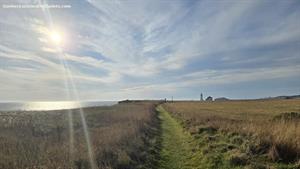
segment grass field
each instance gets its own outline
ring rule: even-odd
[[[226,168],[228,163],[233,167],[268,168],[295,168],[299,167],[300,161],[300,114],[300,100],[263,100],[241,101],[205,102],[181,102],[165,103],[163,106],[167,111],[172,112],[173,117],[180,121],[185,128],[199,141],[199,148],[208,160],[207,162],[219,166],[216,168]]]
[[[97,169],[245,169],[300,169],[300,100],[285,100],[220,101],[208,102],[185,101],[169,102],[158,105],[158,102],[142,101],[125,101],[113,106],[88,108],[84,108],[92,149],[94,161]],[[90,169],[89,159],[82,122],[80,116],[79,109],[72,110],[9,112],[0,112],[0,169]],[[72,149],[70,142],[69,111],[73,113],[74,145]]]
[[[74,117],[74,141],[73,154],[70,156],[70,142],[67,110],[54,111],[4,112],[0,113],[0,169],[65,169],[69,168],[80,169],[90,169],[86,144],[78,110],[72,110]],[[103,107],[87,108],[83,109],[85,113],[90,134],[94,157],[98,169],[121,169],[150,168],[152,167],[149,161],[153,158],[149,152],[151,138],[153,137],[153,130],[157,124],[157,118],[154,112],[155,107],[153,103],[127,103],[113,106]]]

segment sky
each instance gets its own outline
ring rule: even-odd
[[[0,0],[0,101],[33,101],[90,100],[154,99],[161,99],[166,98],[198,100],[201,92],[205,96],[236,98],[257,98],[281,95],[291,95],[300,94],[300,1],[296,0],[177,0],[26,0],[19,1],[12,0]],[[51,39],[54,31],[58,32],[61,39],[61,43],[54,43]],[[41,5],[35,7],[29,5]]]

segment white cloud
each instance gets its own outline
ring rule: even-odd
[[[178,80],[181,81],[183,86],[187,86],[202,85],[202,86],[209,85],[236,84],[243,82],[259,81],[263,80],[276,79],[291,77],[295,77],[296,78],[299,76],[300,72],[300,66],[289,66],[287,67],[281,67],[259,68],[246,69],[212,70],[206,70],[192,73],[179,77]]]
[[[64,60],[65,59],[69,61],[73,61],[79,63],[88,65],[96,67],[101,67],[103,62],[103,60],[96,59],[92,57],[86,56],[77,56],[69,54],[65,54]]]

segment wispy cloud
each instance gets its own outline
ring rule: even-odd
[[[169,1],[139,1],[105,0],[101,1],[91,0],[84,1],[57,1],[56,3],[68,3],[73,7],[69,9],[49,9],[49,13],[45,14],[42,9],[0,9],[0,16],[8,19],[0,21],[0,73],[1,85],[0,100],[38,99],[51,100],[59,98],[64,99],[65,95],[63,67],[60,59],[65,59],[72,73],[82,99],[104,99],[141,98],[145,97],[154,98],[165,97],[165,95],[178,95],[188,97],[193,94],[192,90],[200,86],[205,91],[215,93],[223,93],[221,88],[229,84],[238,85],[244,83],[264,84],[271,80],[279,87],[284,84],[279,81],[283,79],[294,80],[288,92],[299,92],[300,81],[295,79],[299,79],[300,50],[299,46],[300,42],[299,2],[295,0],[274,2],[266,1],[186,1],[179,0]],[[64,32],[64,44],[59,49],[49,41],[49,35],[54,27]],[[239,90],[230,96],[240,96]],[[13,1],[1,1],[0,5]],[[219,86],[212,90],[210,86]],[[48,19],[51,14],[52,22]],[[13,95],[10,91],[17,91]],[[33,0],[26,3],[35,3]]]

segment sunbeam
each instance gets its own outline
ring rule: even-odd
[[[96,169],[97,168],[95,163],[94,158],[92,146],[90,139],[90,137],[87,124],[86,121],[84,112],[81,105],[79,107],[79,109],[80,117],[83,128],[85,138],[87,146],[88,153],[89,157],[89,161],[92,169]],[[70,80],[70,84],[72,88],[72,89],[76,102],[77,100],[80,105],[81,104],[80,99],[79,97],[77,88],[74,81],[73,76],[70,70],[68,63],[66,62],[65,55],[61,49],[60,51],[60,55],[61,53],[63,63],[67,74],[68,79]]]
[[[70,164],[72,165],[74,157],[74,134],[73,117],[73,113],[71,109],[68,109],[68,117],[69,135],[69,152]],[[67,74],[66,68],[63,60],[60,56],[59,58],[61,66],[62,64],[63,69],[63,73],[64,85],[67,92],[67,100],[70,100],[71,98],[70,93],[71,95],[71,92],[69,88]]]
[[[67,92],[67,95],[68,99],[71,99],[71,94],[72,94],[76,97],[72,99],[75,99],[81,105],[78,93],[78,91],[74,82],[72,73],[71,72],[67,62],[65,58],[65,55],[63,50],[61,44],[63,40],[62,35],[62,33],[54,29],[52,17],[50,12],[47,8],[43,8],[43,12],[51,30],[50,37],[52,41],[56,46],[56,47],[59,52],[59,59],[63,69],[63,75],[65,83],[65,88]],[[84,112],[80,105],[79,111],[84,133],[87,148],[88,152],[89,164],[90,162],[91,169],[97,169],[96,164],[94,160],[93,151],[89,133],[88,128],[85,117]],[[68,112],[68,116],[69,136],[70,141],[69,145],[70,149],[70,157],[71,165],[74,165],[72,164],[74,152],[74,134],[73,117],[73,113],[70,109]],[[72,91],[70,89],[68,85],[68,80],[70,83]],[[39,3],[42,4],[41,0]]]

